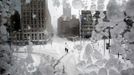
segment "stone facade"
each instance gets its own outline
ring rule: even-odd
[[[45,24],[50,24],[46,21],[48,21],[48,17],[45,17],[49,15],[47,14],[45,14],[49,11],[45,8],[47,7],[46,4],[46,0],[32,0],[28,3],[27,4],[26,0],[21,0],[21,31],[19,32],[15,32],[13,33],[14,35],[13,34],[14,38],[14,43],[24,45],[28,43],[28,41],[32,41],[35,44],[43,44],[47,42],[45,41],[47,41],[49,37],[47,33],[49,32],[46,30],[46,26],[48,26]]]
[[[92,16],[91,11],[87,10],[82,10],[81,13],[81,26],[79,27],[81,27],[80,31],[81,29],[81,34],[80,32],[81,38],[90,38],[92,34],[93,29],[94,29]]]
[[[72,18],[67,17],[63,16],[61,16],[58,20],[58,35],[61,37],[66,37],[67,38],[79,36],[79,20],[75,18],[77,17],[73,16],[72,17]]]

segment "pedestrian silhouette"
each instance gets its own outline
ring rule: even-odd
[[[65,46],[65,52],[68,53],[68,50]]]
[[[67,43],[65,43],[65,52],[68,53]]]

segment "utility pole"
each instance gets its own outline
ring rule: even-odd
[[[79,19],[80,23],[79,28],[80,35],[79,33],[80,37],[80,45],[82,45],[82,39],[81,34],[82,36],[81,31],[81,10],[79,10]]]
[[[110,42],[111,44],[110,38],[111,40],[111,34],[110,29],[112,28],[108,27],[109,39],[109,46],[110,48]],[[109,53],[111,52],[110,49],[109,47]]]

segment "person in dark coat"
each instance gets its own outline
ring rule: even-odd
[[[68,53],[67,43],[65,43],[65,52]]]

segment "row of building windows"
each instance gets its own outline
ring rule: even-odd
[[[23,11],[22,15],[25,16],[31,16],[29,15],[33,16],[31,15],[36,14],[40,16],[40,15],[43,16],[45,12],[44,9],[38,10],[30,9],[32,10],[28,9],[30,10],[23,10]]]
[[[45,3],[46,2],[38,1],[40,0],[36,1],[31,1],[31,3],[29,4],[23,3],[22,5],[23,7],[36,8],[43,8]]]
[[[35,11],[40,12],[44,12],[45,8],[41,8],[33,9],[32,8],[28,11],[37,12]]]
[[[42,16],[42,17],[35,18],[35,19],[27,17],[23,17],[23,21],[42,21],[46,20],[46,18]]]
[[[16,37],[17,40],[31,40],[29,39],[34,40],[44,40],[45,38],[45,34],[43,33],[28,33],[30,34],[26,33],[28,34],[17,34]]]
[[[46,8],[42,7],[31,7],[33,8],[29,7],[25,6],[26,7],[22,7],[22,10],[27,11],[36,11],[34,10],[38,11],[36,10],[42,10]]]
[[[24,24],[26,22],[30,22],[31,20],[31,22],[35,21],[33,22],[37,21],[37,23],[42,23],[39,21],[45,21],[47,19],[43,17],[36,18],[34,19],[26,18],[26,16],[23,20]]]
[[[24,34],[26,32],[36,32],[45,30],[45,28],[37,29],[39,28],[35,28],[33,29],[29,29],[31,30],[25,29],[23,29]]]
[[[33,28],[44,28],[45,25],[43,24],[37,24],[28,26],[27,24],[24,24],[23,27],[24,28],[28,29],[28,27]]]
[[[36,1],[32,1],[30,5],[31,9],[33,7],[39,7],[37,8],[44,7],[45,2],[39,1],[40,0]]]
[[[42,20],[32,20],[34,21],[30,20],[32,21],[28,20],[24,20],[22,24],[31,24],[29,25],[34,24],[43,24],[46,23]]]
[[[34,14],[32,15],[26,15],[28,16],[24,15],[23,18],[22,16],[23,20],[27,21],[32,20],[44,20],[45,18],[46,17],[42,14],[43,15],[39,14],[39,15]],[[34,17],[32,16],[35,15]]]

